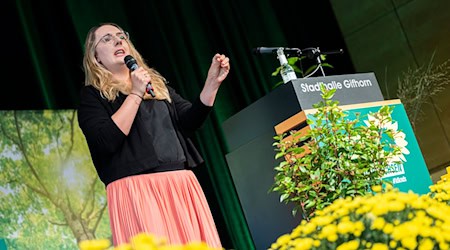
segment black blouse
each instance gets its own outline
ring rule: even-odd
[[[86,86],[81,89],[80,104],[77,112],[79,125],[84,134],[89,148],[93,163],[100,178],[105,185],[121,178],[142,173],[165,171],[167,167],[179,168],[180,164],[184,167],[191,168],[203,163],[203,159],[189,137],[203,124],[212,108],[203,104],[198,97],[193,103],[186,100],[176,93],[174,89],[167,85],[172,102],[165,101],[147,100],[142,101],[139,109],[128,136],[123,133],[112,120],[111,117],[120,107],[127,96],[120,94],[115,101],[111,102],[101,96],[99,91],[91,86]]]

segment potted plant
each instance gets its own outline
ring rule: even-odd
[[[276,174],[274,183],[270,190],[280,194],[280,201],[294,204],[293,214],[300,212],[303,219],[308,220],[314,216],[315,211],[323,209],[335,200],[349,196],[353,197],[370,193],[370,186],[381,186],[387,182],[381,178],[391,164],[399,163],[404,160],[403,153],[409,153],[406,148],[405,134],[398,130],[397,123],[391,119],[392,108],[384,106],[377,112],[371,113],[366,117],[360,117],[359,113],[353,120],[338,106],[339,102],[332,99],[336,89],[327,90],[322,84],[321,87],[323,101],[313,106],[317,110],[307,122],[311,130],[304,136],[300,136],[298,131],[291,131],[292,140],[285,140],[288,134],[276,135],[274,146],[276,153],[275,159],[280,159],[279,165],[275,167]],[[305,154],[305,146],[309,153]]]
[[[315,217],[308,222],[304,221],[290,233],[281,236],[271,245],[270,250],[287,249],[309,249],[313,250],[326,249],[348,250],[365,249],[381,250],[396,249],[418,249],[422,250],[443,249],[450,249],[450,216],[450,206],[436,198],[447,194],[447,203],[450,190],[450,182],[446,181],[438,189],[431,186],[432,192],[421,196],[411,192],[400,192],[390,186],[386,187],[386,192],[382,192],[381,186],[374,186],[375,195],[370,193],[364,196],[340,198],[332,202],[332,204],[317,212]]]

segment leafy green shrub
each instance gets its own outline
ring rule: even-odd
[[[361,125],[362,117],[357,113],[355,119],[349,119],[348,114],[338,106],[339,102],[332,99],[336,89],[327,90],[322,84],[321,88],[323,101],[313,106],[318,110],[307,121],[310,129],[306,136],[300,136],[299,131],[290,131],[293,140],[285,140],[287,133],[275,136],[275,143],[276,159],[285,158],[275,168],[276,172],[275,181],[270,190],[280,194],[280,201],[294,204],[294,216],[299,210],[304,219],[308,220],[313,216],[315,211],[322,209],[337,199],[349,196],[353,197],[371,192],[369,187],[386,183],[382,178],[389,166],[404,161],[403,153],[409,153],[406,148],[405,134],[398,130],[397,123],[391,119],[392,108],[388,106],[382,106],[378,112],[370,113]],[[304,144],[309,153],[302,156],[305,152]]]

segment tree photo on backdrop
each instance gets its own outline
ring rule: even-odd
[[[75,110],[51,110],[31,111],[1,111],[0,132],[2,139],[0,143],[0,209],[1,224],[0,231],[1,238],[5,238],[9,249],[76,249],[79,241],[98,237],[105,238],[110,236],[104,187],[99,181],[91,162],[87,146],[83,140],[83,136],[77,125]]]

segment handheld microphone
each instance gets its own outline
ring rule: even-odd
[[[126,66],[132,71],[136,70],[138,67],[136,60],[130,55],[126,55],[124,59]],[[148,82],[146,88],[146,93],[150,94],[153,97],[155,97],[155,94],[152,87],[150,82]]]
[[[258,47],[252,50],[254,54],[266,54],[277,53],[277,51],[280,47]],[[301,54],[301,50],[297,48],[285,48],[281,47],[282,48],[285,53],[294,53],[299,55]]]

